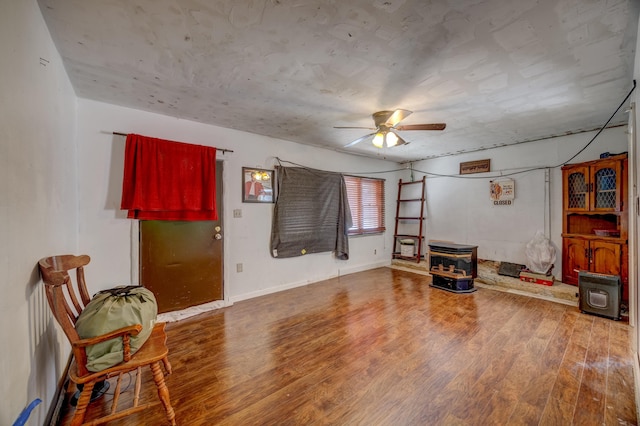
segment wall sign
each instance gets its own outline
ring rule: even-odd
[[[490,181],[490,198],[493,202],[494,205],[511,205],[512,201],[515,197],[515,185],[513,179],[505,179],[498,181]]]
[[[460,163],[460,170],[459,174],[463,175],[465,174],[482,173],[490,171],[490,159],[486,159],[484,160],[480,160]]]

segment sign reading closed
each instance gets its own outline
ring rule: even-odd
[[[515,185],[513,179],[505,179],[498,181],[490,181],[490,198],[493,202],[494,205],[511,205],[515,197]]]

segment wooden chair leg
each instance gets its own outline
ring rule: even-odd
[[[164,367],[168,375],[172,374],[172,368],[170,363],[168,359],[168,357],[164,357],[162,360]]]
[[[79,397],[74,415],[71,422],[71,426],[79,426],[83,424],[86,415],[86,411],[91,399],[92,393],[95,383],[93,382],[85,383]]]
[[[177,425],[176,424],[174,411],[171,405],[169,393],[168,389],[165,383],[164,376],[161,370],[160,361],[150,364],[152,372],[154,381],[157,387],[158,393],[159,398],[163,405],[169,422],[173,426]]]

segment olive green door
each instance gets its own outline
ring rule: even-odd
[[[140,283],[151,290],[156,296],[159,313],[175,311],[209,302],[223,299],[223,275],[222,174],[222,161],[217,161],[216,166],[216,186],[218,221],[140,221]]]

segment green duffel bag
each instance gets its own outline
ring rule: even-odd
[[[131,354],[135,353],[150,336],[157,317],[157,304],[154,294],[149,290],[141,286],[120,286],[112,289],[102,291],[97,293],[81,313],[76,323],[76,330],[81,338],[89,338],[99,336],[126,326],[138,324],[142,325],[142,331],[136,336],[130,338]],[[123,361],[123,347],[122,338],[120,337],[86,347],[87,359],[87,369],[96,372],[106,369]]]

